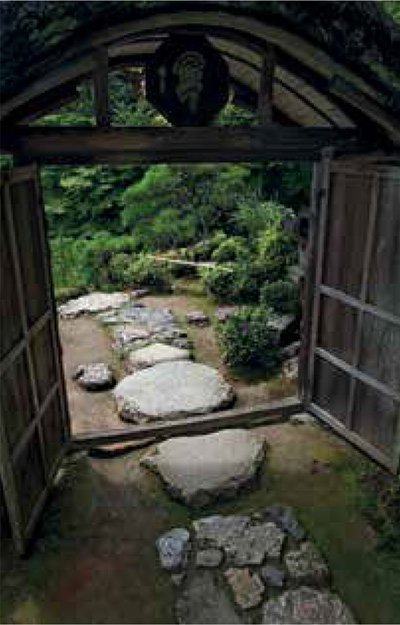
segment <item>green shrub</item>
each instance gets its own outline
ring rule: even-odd
[[[171,273],[165,264],[156,261],[150,258],[146,255],[139,255],[129,266],[127,273],[129,279],[129,283],[137,287],[148,287],[154,290],[163,292],[171,290]]]
[[[129,285],[130,281],[129,267],[132,262],[132,256],[129,254],[120,252],[111,256],[108,264],[109,274],[109,278],[112,284],[119,286],[125,286]]]
[[[220,263],[233,261],[237,261],[246,257],[246,248],[243,239],[238,237],[229,237],[222,241],[218,247],[214,250],[211,256],[212,260]]]
[[[260,307],[248,307],[230,315],[223,325],[218,326],[218,331],[223,357],[226,363],[233,368],[246,367],[263,368],[266,374],[274,374],[281,361],[279,346],[276,341],[276,333],[267,326],[270,319],[270,311]]]
[[[265,284],[261,287],[259,303],[266,308],[270,308],[275,312],[282,314],[296,314],[299,306],[298,293],[298,288],[292,283],[288,281],[280,280],[279,281]]]
[[[212,296],[219,302],[234,302],[236,295],[236,276],[234,270],[231,272],[226,270],[226,266],[215,266],[217,267],[203,269],[201,275],[203,286],[207,294]]]
[[[280,230],[272,229],[266,229],[260,236],[258,240],[258,261],[264,266],[268,282],[270,283],[285,279],[289,267],[297,262],[298,258],[298,249],[297,240],[295,236]]]
[[[186,258],[193,261],[198,262],[205,262],[211,260],[212,255],[215,251],[228,237],[224,232],[220,231],[216,231],[212,236],[199,242],[192,246],[186,249]]]

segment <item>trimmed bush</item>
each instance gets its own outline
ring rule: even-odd
[[[280,349],[276,341],[276,333],[268,325],[270,318],[270,311],[259,307],[248,307],[230,315],[223,325],[217,327],[224,361],[232,368],[245,367],[262,368],[267,375],[274,375],[281,361]]]
[[[264,284],[261,289],[259,303],[266,308],[270,308],[275,312],[281,314],[296,314],[299,308],[298,289],[293,283],[283,280]]]
[[[219,302],[234,302],[236,295],[236,277],[235,272],[228,272],[224,267],[218,266],[216,267],[203,269],[201,273],[203,285],[206,292],[208,294],[215,298]]]
[[[298,249],[297,240],[294,235],[279,230],[269,229],[259,236],[258,245],[258,262],[262,264],[265,270],[268,282],[270,283],[285,279],[289,267],[298,261]]]
[[[229,237],[222,241],[220,245],[213,252],[211,256],[212,260],[220,263],[233,261],[237,261],[245,258],[246,254],[246,250],[243,239],[236,237]]]
[[[152,259],[145,255],[139,255],[129,266],[127,270],[127,275],[129,278],[129,283],[137,287],[148,287],[156,291],[164,292],[171,290],[171,274],[166,265]]]

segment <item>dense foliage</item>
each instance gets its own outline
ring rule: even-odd
[[[262,368],[264,373],[271,375],[275,373],[280,362],[280,352],[275,333],[268,325],[272,313],[264,307],[247,307],[229,316],[223,325],[218,326],[219,337],[223,356],[227,364],[234,368],[248,367],[255,368]]]

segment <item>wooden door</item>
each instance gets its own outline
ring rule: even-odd
[[[49,265],[49,257],[46,239],[43,208],[36,166],[18,168],[1,176],[1,286],[0,309],[1,329],[0,352],[0,384],[1,416],[0,423],[1,479],[8,516],[16,548],[22,555],[40,515],[65,449],[70,433],[65,391],[60,354],[56,316]]]
[[[302,390],[304,403],[310,411],[320,417],[377,460],[394,472],[398,469],[400,452],[400,167],[367,167],[331,162],[328,157],[316,170],[314,184],[314,250],[311,250],[308,286],[309,304],[305,336],[305,377]]]

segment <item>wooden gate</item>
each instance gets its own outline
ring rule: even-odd
[[[0,308],[1,322],[0,363],[1,416],[0,423],[1,479],[8,516],[17,550],[24,553],[51,486],[69,437],[69,424],[49,266],[49,258],[45,233],[44,218],[37,169],[31,166],[16,169],[3,175],[1,181],[1,288]]]
[[[303,400],[308,410],[320,417],[365,451],[394,472],[398,469],[400,450],[400,167],[360,167],[326,160],[316,170],[314,185],[314,248],[311,252],[308,291],[310,295],[308,321],[305,342],[305,381],[303,387]]]

